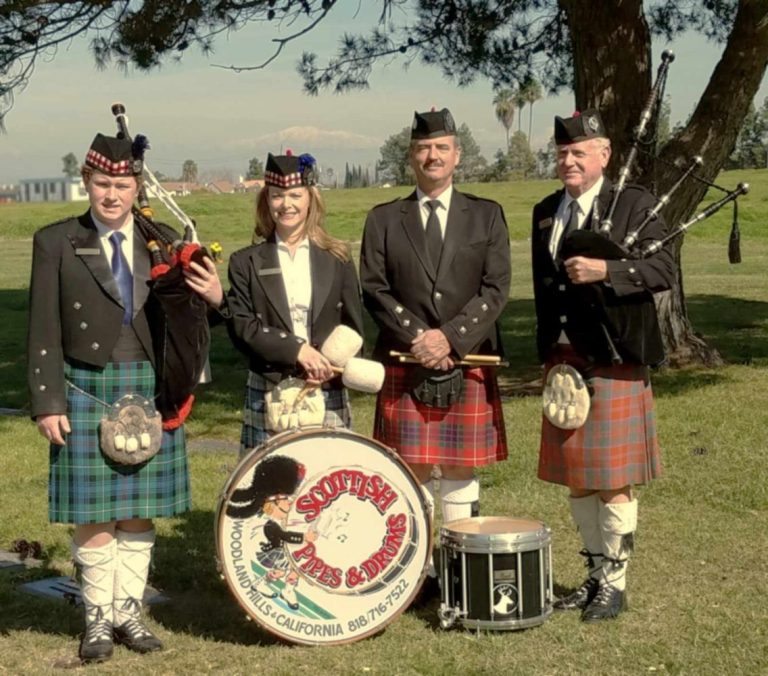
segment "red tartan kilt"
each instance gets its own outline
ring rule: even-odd
[[[416,367],[405,365],[387,365],[384,383],[378,396],[374,426],[374,438],[395,449],[407,463],[438,464],[476,466],[491,464],[507,458],[507,446],[501,401],[495,371],[492,367],[464,368],[464,388],[460,401],[449,408],[428,407],[415,400],[411,394],[415,384]]]
[[[657,437],[653,397],[647,368],[642,365],[625,365],[597,367],[590,373],[589,383],[593,389],[590,412],[586,423],[577,430],[563,430],[555,427],[543,416],[538,475],[540,479],[574,488],[593,490],[615,490],[626,486],[644,484],[661,475],[660,449]],[[583,366],[573,351],[561,353],[561,358],[546,365],[547,370],[557,363],[567,362],[578,368]]]

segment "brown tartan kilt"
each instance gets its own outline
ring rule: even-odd
[[[411,393],[415,385],[416,367],[407,365],[386,365],[384,385],[378,395],[374,425],[374,438],[397,451],[407,463],[479,466],[494,463],[507,458],[507,445],[501,401],[495,371],[492,367],[464,368],[464,388],[460,401],[449,408],[428,407],[415,400]]]
[[[593,393],[588,419],[582,427],[575,430],[565,430],[555,427],[543,415],[539,460],[538,477],[546,481],[585,490],[615,490],[627,486],[644,484],[661,475],[662,470],[652,391],[647,366],[633,364],[593,367],[586,378]],[[558,356],[547,363],[545,373],[553,366],[564,361],[584,373],[584,363],[571,347],[560,349]]]

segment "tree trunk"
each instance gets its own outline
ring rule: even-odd
[[[607,175],[616,176],[624,163],[632,143],[632,131],[637,125],[652,85],[650,66],[650,35],[640,0],[627,0],[617,3],[584,3],[577,0],[559,0],[559,4],[567,13],[573,48],[576,105],[579,109],[594,107],[599,108],[612,142],[613,154]],[[666,192],[681,172],[665,163],[676,163],[681,167],[687,166],[694,155],[701,155],[705,164],[696,174],[710,181],[714,180],[730,153],[768,65],[768,4],[763,0],[740,0],[733,28],[722,56],[688,124],[661,149],[659,165],[652,172],[649,160],[643,157],[633,170],[634,180],[650,186],[654,183],[658,194]],[[695,334],[687,315],[682,276],[680,271],[675,286],[656,300],[666,350],[671,363],[677,365],[694,362],[709,364],[722,363],[720,355]],[[689,219],[706,193],[707,185],[690,179],[672,197],[663,212],[668,224],[675,226]],[[682,239],[675,243],[677,260],[680,265]],[[674,63],[668,76],[674,78]]]

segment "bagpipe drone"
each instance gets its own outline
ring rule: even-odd
[[[151,257],[151,289],[146,309],[151,330],[156,362],[157,385],[155,404],[163,419],[163,429],[170,430],[179,427],[190,413],[194,399],[193,390],[201,380],[207,362],[210,339],[208,320],[208,304],[185,284],[184,271],[194,262],[201,264],[208,253],[199,243],[194,223],[179,207],[170,193],[165,190],[151,171],[144,163],[143,181],[139,181],[138,207],[133,208],[134,222],[144,238]],[[182,238],[169,226],[156,222],[147,197],[147,186],[185,227]],[[116,102],[111,108],[116,120],[119,138],[131,139],[124,105]],[[149,145],[145,136],[137,135],[133,142],[142,155]]]

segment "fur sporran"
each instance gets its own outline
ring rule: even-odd
[[[273,389],[265,394],[267,430],[277,432],[304,427],[310,425],[320,425],[324,422],[325,414],[325,403],[322,391],[319,387],[308,387],[304,380],[296,378],[289,378],[282,381]]]
[[[542,396],[543,413],[552,425],[565,430],[578,429],[586,422],[590,408],[590,396],[588,387],[579,371],[567,364],[562,363],[552,367],[547,374]]]
[[[105,456],[120,464],[133,465],[144,463],[158,453],[162,442],[162,418],[151,401],[142,396],[129,394],[122,397],[109,407],[106,414],[100,421],[100,447]]]

